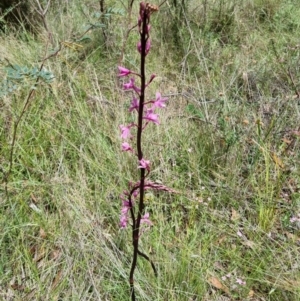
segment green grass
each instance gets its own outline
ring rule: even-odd
[[[151,179],[174,189],[176,193],[155,192],[147,197],[147,204],[154,226],[141,237],[141,248],[157,265],[158,278],[154,277],[149,263],[139,259],[135,277],[138,300],[202,301],[239,300],[297,301],[300,297],[299,250],[299,227],[289,219],[299,213],[300,192],[299,159],[299,100],[294,96],[299,88],[299,44],[300,11],[297,0],[239,1],[203,1],[189,0],[184,9],[162,6],[159,13],[152,15],[152,49],[147,59],[147,75],[158,74],[149,91],[149,98],[158,90],[164,95],[169,95],[168,108],[160,113],[161,125],[148,127],[143,140],[146,157],[152,162]],[[67,41],[58,55],[46,61],[45,66],[56,78],[49,84],[40,81],[19,126],[14,147],[12,170],[5,194],[5,182],[0,185],[0,300],[129,300],[128,281],[132,250],[130,229],[122,230],[118,227],[121,205],[120,194],[127,188],[128,182],[137,180],[136,161],[120,150],[119,125],[132,120],[128,112],[130,95],[121,90],[121,81],[116,75],[128,23],[126,6],[106,1],[118,14],[110,15],[104,37],[101,27],[87,33],[88,39],[77,41],[89,23],[96,22],[99,3],[87,0],[64,2],[59,8],[53,5],[46,18],[53,37],[53,45],[48,45],[48,53],[56,49],[61,41]],[[11,64],[30,68],[37,67],[45,54],[47,35],[43,30],[36,36],[8,27],[0,36],[0,69],[2,94],[7,84],[7,65]],[[28,77],[13,83],[17,86],[0,98],[0,165],[3,178],[8,169],[14,124],[21,112],[35,79]],[[136,49],[137,33],[133,30],[127,41],[123,65],[138,70],[139,58]],[[136,19],[138,6],[135,2],[132,19]],[[237,285],[236,278],[244,280],[247,285]]]

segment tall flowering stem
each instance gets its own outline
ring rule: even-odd
[[[138,22],[138,27],[140,39],[137,45],[137,49],[140,54],[140,72],[137,73],[124,67],[119,66],[119,77],[135,76],[130,78],[129,82],[123,85],[124,90],[131,90],[134,95],[129,110],[129,112],[138,114],[137,123],[131,123],[127,125],[120,125],[123,151],[134,154],[137,158],[138,162],[137,168],[140,169],[139,181],[135,183],[129,183],[129,189],[121,195],[122,205],[120,224],[122,228],[126,227],[130,218],[132,225],[132,233],[133,255],[129,278],[131,295],[131,301],[136,301],[134,286],[134,273],[136,268],[138,256],[142,257],[150,262],[156,276],[157,274],[156,269],[150,258],[139,250],[139,240],[141,236],[152,224],[149,218],[149,213],[145,213],[145,208],[144,201],[145,191],[149,189],[173,192],[172,190],[163,185],[152,182],[147,179],[151,170],[151,162],[144,157],[142,146],[142,135],[144,130],[150,123],[159,124],[158,116],[155,112],[156,109],[165,107],[166,98],[163,98],[158,91],[155,99],[146,101],[145,96],[146,89],[156,76],[152,74],[147,83],[145,68],[147,55],[151,49],[150,34],[150,17],[152,13],[158,10],[158,7],[141,1]],[[131,131],[136,128],[136,147],[132,147],[133,137]],[[135,77],[140,78],[140,86],[135,85]],[[137,203],[137,215],[136,212],[135,203]]]

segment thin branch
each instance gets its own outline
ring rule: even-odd
[[[140,251],[138,250],[137,252],[139,253],[137,254],[144,258],[148,261],[149,261],[154,272],[155,277],[159,276],[158,275],[157,271],[154,264],[147,255],[146,255]]]
[[[166,0],[164,0],[160,5],[159,3],[159,7],[160,7],[166,2],[168,1]]]

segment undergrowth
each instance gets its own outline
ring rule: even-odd
[[[241,1],[191,1],[167,1],[153,17],[152,42],[154,46],[148,61],[148,77],[155,71],[159,75],[147,92],[155,98],[155,90],[166,91],[164,96],[168,98],[168,110],[160,113],[161,127],[151,128],[144,142],[149,144],[148,152],[156,155],[152,165],[151,180],[172,187],[177,193],[173,195],[157,192],[146,195],[146,206],[155,225],[147,234],[149,242],[140,246],[157,264],[158,278],[154,277],[147,263],[140,262],[135,276],[137,300],[283,300],[296,301],[300,298],[299,257],[300,194],[299,161],[299,43],[300,11],[296,0]],[[0,300],[127,300],[129,288],[127,282],[131,258],[130,233],[119,229],[120,194],[136,172],[131,159],[120,151],[119,125],[128,122],[127,112],[130,95],[121,89],[123,82],[116,77],[116,66],[120,60],[131,70],[138,69],[138,56],[135,50],[136,29],[130,31],[124,52],[123,43],[128,30],[136,24],[128,16],[128,5],[105,0],[106,17],[101,18],[99,2],[90,0],[80,1],[75,0],[51,5],[47,14],[47,20],[52,39],[47,48],[48,32],[42,27],[37,35],[5,24],[5,31],[0,33],[0,106],[0,167],[3,181],[8,170],[13,130],[32,86],[35,90],[20,122],[16,136],[9,181],[1,183],[0,208]],[[45,61],[42,75],[37,71],[45,55],[45,47],[51,57]],[[134,2],[132,14],[137,15],[138,3]],[[35,87],[36,77],[42,77]]]

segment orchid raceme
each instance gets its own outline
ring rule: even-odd
[[[141,230],[141,225],[145,225],[148,230],[153,224],[150,219],[150,214],[145,212],[144,195],[146,190],[151,189],[172,192],[172,190],[161,184],[157,184],[146,180],[151,171],[151,167],[150,160],[144,158],[142,147],[142,135],[148,124],[152,123],[159,124],[158,114],[154,111],[166,107],[167,98],[162,97],[158,91],[154,100],[145,101],[146,90],[156,76],[152,74],[147,82],[145,68],[146,57],[150,51],[151,47],[150,34],[151,27],[150,22],[150,17],[153,12],[159,10],[149,3],[140,2],[140,11],[138,19],[138,28],[140,39],[137,43],[137,49],[140,54],[141,63],[139,73],[118,65],[119,72],[118,77],[125,77],[130,76],[129,82],[123,84],[123,89],[127,91],[133,91],[133,97],[130,104],[129,112],[136,115],[136,122],[133,122],[128,125],[120,125],[122,144],[122,151],[133,154],[137,157],[139,173],[140,173],[139,180],[135,184],[129,183],[128,191],[124,192],[121,197],[122,205],[120,219],[120,227],[125,229],[129,223],[132,227],[133,249],[133,256],[130,274],[131,301],[135,301],[134,280],[134,272],[136,267],[138,254],[150,262],[156,276],[157,274],[155,267],[149,258],[139,250],[139,240],[145,229],[145,226]],[[136,145],[134,145],[133,136],[134,130],[136,133]],[[138,86],[135,81],[137,76],[140,81]]]

